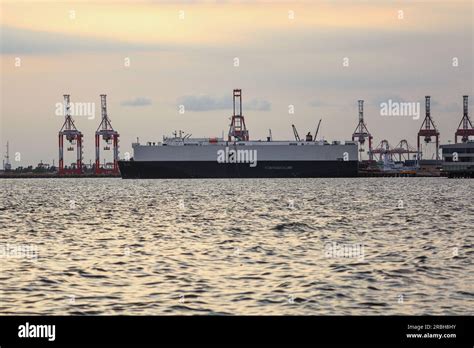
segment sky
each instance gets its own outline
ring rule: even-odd
[[[319,135],[327,140],[349,140],[358,122],[357,100],[364,100],[366,125],[373,136],[375,145],[386,138],[393,146],[403,139],[416,146],[416,135],[424,117],[424,96],[431,95],[431,113],[441,134],[441,143],[453,141],[455,131],[462,117],[462,95],[470,95],[469,110],[473,110],[474,86],[473,81],[473,1],[319,1],[76,1],[18,1],[0,0],[0,25],[1,52],[0,79],[0,140],[3,157],[6,141],[10,143],[10,156],[13,167],[35,165],[41,161],[51,164],[58,161],[58,132],[65,120],[57,106],[63,99],[63,94],[70,94],[72,102],[88,103],[95,111],[86,115],[74,115],[75,124],[84,134],[84,163],[94,159],[94,134],[100,122],[100,94],[107,94],[108,113],[114,127],[120,134],[120,154],[132,153],[131,144],[138,136],[141,142],[158,141],[175,130],[182,130],[197,137],[215,137],[227,133],[232,104],[232,89],[242,89],[244,114],[251,139],[265,139],[270,128],[274,139],[293,139],[291,125],[295,124],[301,135],[315,131],[318,121],[322,119]],[[414,115],[398,116],[381,114],[381,104],[391,102],[421,103],[420,119]]]

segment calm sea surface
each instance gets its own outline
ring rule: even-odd
[[[474,310],[474,180],[452,180],[441,178],[360,178],[354,179],[162,180],[80,179],[0,179],[0,314],[125,314],[129,315],[178,314],[285,314],[289,315],[440,314],[472,314]]]

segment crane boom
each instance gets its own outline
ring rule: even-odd
[[[296,128],[294,124],[293,123],[292,128],[294,133],[295,139],[296,141],[300,141],[300,137],[299,136]]]
[[[315,142],[320,128],[320,126],[322,119],[320,119],[318,123],[318,125],[315,133],[314,140]]]

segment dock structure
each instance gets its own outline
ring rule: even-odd
[[[463,116],[459,125],[455,133],[455,144],[451,144],[441,145],[443,161],[442,166],[442,170],[445,175],[449,177],[470,178],[474,178],[474,139],[469,138],[474,136],[474,128],[468,114],[468,97],[466,94],[463,98]],[[458,137],[461,137],[461,142],[458,142]]]
[[[425,117],[417,134],[417,148],[412,147],[405,138],[393,148],[387,140],[382,140],[378,147],[372,148],[373,136],[369,131],[364,119],[364,100],[358,100],[358,124],[352,135],[352,141],[359,144],[359,158],[363,152],[362,146],[368,141],[368,161],[359,159],[359,176],[429,176],[474,177],[474,127],[468,113],[468,95],[463,95],[463,115],[454,135],[454,144],[440,145],[439,140],[440,134],[431,115],[430,103],[431,97],[425,95]],[[71,112],[72,107],[69,94],[64,94],[64,122],[59,132],[59,164],[57,169],[53,165],[50,169],[44,170],[43,166],[12,169],[9,158],[9,145],[7,141],[7,150],[0,177],[100,177],[116,177],[120,175],[118,142],[120,134],[113,128],[107,112],[106,95],[101,93],[101,122],[95,134],[95,163],[89,167],[83,163],[83,134],[75,125]],[[242,91],[234,88],[233,95],[233,112],[229,129],[228,141],[234,141],[249,142],[249,134],[242,111]],[[436,158],[424,159],[422,153],[421,138],[427,145],[435,137],[436,153]],[[105,142],[104,151],[113,150],[112,162],[101,164],[101,140]],[[68,166],[65,162],[64,154],[65,146],[67,151],[75,153],[75,161]],[[306,136],[306,142],[316,142],[319,127],[319,123],[313,140],[310,133]],[[293,128],[296,142],[302,141],[293,124]],[[219,138],[209,138],[209,143],[218,144]],[[274,143],[270,132],[267,142]]]
[[[474,141],[469,141],[464,143],[441,145],[443,158],[442,169],[446,176],[451,177],[457,177],[474,178]]]

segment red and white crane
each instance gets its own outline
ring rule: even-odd
[[[82,174],[83,168],[82,160],[83,156],[83,134],[75,127],[70,111],[70,95],[64,94],[64,100],[65,120],[62,127],[59,132],[59,167],[58,169],[59,175],[76,174]],[[69,167],[64,167],[64,138],[65,136],[68,143],[67,151],[71,152],[76,151],[76,162]]]
[[[364,151],[362,147],[365,143],[365,140],[368,139],[369,147],[368,154],[369,152],[369,160],[373,161],[372,146],[372,141],[373,137],[368,130],[366,125],[364,121],[363,100],[359,100],[358,102],[359,118],[359,122],[352,136],[352,141],[358,141],[360,146],[359,153]]]
[[[241,89],[233,89],[233,114],[231,119],[231,123],[229,129],[228,137],[228,141],[249,141],[249,133],[246,127],[244,117],[242,114],[242,96]],[[239,105],[239,114],[236,113],[236,101]]]
[[[439,138],[440,134],[435,125],[430,112],[430,96],[425,96],[425,118],[417,135],[417,150],[419,158],[417,159],[421,159],[422,155],[422,151],[420,142],[420,138],[424,136],[424,142],[427,144],[431,142],[431,138],[435,136],[436,144],[436,160],[439,160]]]
[[[95,174],[119,174],[118,160],[119,154],[118,147],[118,143],[119,133],[113,129],[109,118],[107,113],[106,96],[105,94],[101,94],[101,122],[95,134]],[[112,146],[113,156],[113,161],[111,167],[106,164],[102,166],[100,162],[100,155],[101,137],[104,142],[104,151],[110,151]]]
[[[458,143],[458,136],[462,136],[461,140],[464,144],[465,143],[469,141],[469,136],[474,136],[474,128],[468,115],[468,96],[466,95],[464,96],[463,97],[463,117],[455,133],[455,143]]]

